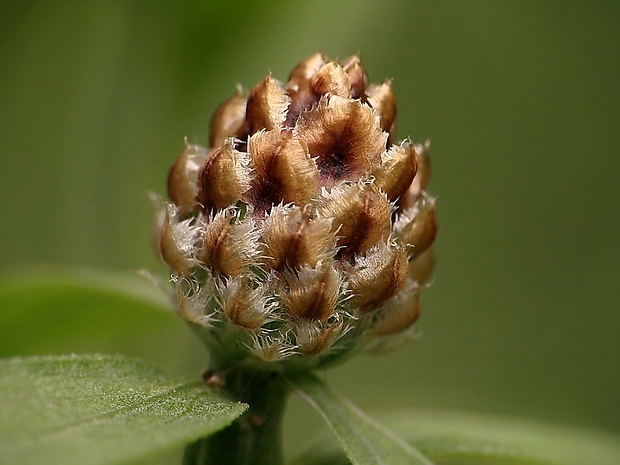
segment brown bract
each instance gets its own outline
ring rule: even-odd
[[[265,253],[268,265],[275,270],[282,271],[285,266],[292,269],[298,268],[306,264],[314,267],[320,261],[326,261],[332,258],[336,250],[335,246],[336,240],[332,228],[331,220],[312,217],[311,209],[307,207],[303,209],[296,206],[284,206],[280,205],[273,208],[265,221],[262,236],[262,240],[266,246]]]
[[[226,139],[232,137],[242,137],[246,124],[245,116],[247,99],[243,95],[242,90],[238,87],[237,92],[234,96],[220,104],[214,113],[210,122],[209,133],[210,148],[218,147],[223,144]]]
[[[307,149],[312,157],[317,157],[317,163],[323,184],[330,187],[341,181],[357,181],[370,171],[371,167],[380,162],[382,153],[386,148],[387,134],[381,131],[378,120],[370,108],[358,101],[335,96],[331,97],[322,97],[317,107],[301,114],[295,127],[295,133]]]
[[[269,130],[281,127],[284,121],[290,100],[281,84],[270,76],[269,76],[251,90],[247,101],[246,114],[246,118],[251,134],[263,129]]]
[[[364,312],[374,309],[376,306],[395,294],[400,288],[406,279],[408,271],[408,260],[406,252],[403,247],[389,246],[385,243],[381,243],[364,256],[357,259],[354,266],[347,267],[349,287],[353,294],[354,301],[360,308]]]
[[[366,96],[367,76],[359,55],[354,55],[342,61],[341,66],[347,74],[349,78],[349,93],[348,97],[355,99],[360,99],[365,102]]]
[[[379,117],[381,122],[381,129],[393,135],[396,116],[396,100],[393,91],[391,81],[388,81],[380,85],[369,85],[367,91],[367,100],[369,104],[375,111]]]
[[[255,331],[259,330],[266,320],[270,310],[270,306],[267,302],[262,288],[253,288],[245,277],[238,277],[227,280],[222,286],[221,301],[222,311],[233,323],[251,331]]]
[[[302,87],[307,85],[317,71],[326,63],[326,59],[324,55],[320,53],[315,53],[306,59],[300,62],[291,73],[288,80],[287,85],[287,90],[297,90]]]
[[[198,187],[197,200],[205,212],[209,212],[226,208],[236,203],[250,187],[250,179],[249,158],[247,154],[236,150],[234,139],[226,139],[222,146],[212,151],[205,159],[198,176]]]
[[[414,206],[404,211],[399,217],[395,225],[396,235],[401,242],[412,248],[411,254],[416,257],[429,248],[433,242],[437,233],[437,227],[435,205],[435,200],[422,195],[416,202]]]
[[[435,265],[435,257],[432,248],[429,248],[409,260],[409,276],[416,282],[423,285],[428,283]]]
[[[430,142],[427,141],[423,144],[416,144],[415,148],[417,156],[417,172],[407,191],[399,201],[399,208],[402,210],[412,207],[418,199],[424,192],[430,180],[431,172],[430,157],[429,159]]]
[[[238,223],[234,221],[233,211],[227,210],[218,214],[204,226],[203,252],[200,256],[201,261],[215,274],[227,277],[239,276],[247,272],[249,267],[256,259],[257,251],[256,237],[253,233],[253,223]]]
[[[377,319],[373,328],[373,334],[379,337],[392,335],[404,331],[413,325],[419,317],[422,311],[420,299],[420,287],[414,282],[410,282],[404,286],[404,289],[389,300],[377,310]]]
[[[315,95],[319,96],[324,94],[328,94],[345,98],[349,97],[351,93],[351,83],[348,75],[342,66],[334,62],[329,62],[320,67],[310,79],[310,85]]]
[[[287,271],[284,276],[287,286],[281,297],[283,308],[290,315],[296,318],[311,320],[325,321],[334,313],[340,292],[341,286],[341,277],[331,263],[318,263],[316,267],[304,266],[294,271]]]
[[[386,196],[372,183],[359,182],[355,184],[345,185],[333,188],[330,193],[326,193],[318,207],[318,216],[332,220],[332,230],[336,232],[338,239],[339,255],[349,260],[353,260],[356,255],[362,254],[389,236],[391,229],[391,208]]]
[[[286,87],[288,96],[291,100],[287,113],[285,124],[288,127],[293,127],[300,113],[308,110],[318,102],[320,95],[316,94],[311,84],[312,76],[326,63],[325,58],[322,54],[316,53],[307,59],[301,62],[293,71],[290,76]]]
[[[179,209],[181,214],[185,215],[194,210],[197,206],[197,202],[196,198],[198,190],[197,181],[201,165],[207,157],[207,150],[203,147],[196,145],[191,145],[187,144],[181,155],[170,169],[168,179],[168,193],[170,198]]]
[[[198,231],[188,220],[180,221],[172,208],[167,208],[161,226],[159,242],[161,257],[167,264],[179,274],[183,276],[188,275],[197,262],[193,254],[195,247],[195,241],[198,240]]]
[[[338,320],[330,324],[325,324],[304,320],[298,322],[298,329],[296,343],[301,353],[305,355],[316,355],[329,349],[332,344],[341,333],[343,326],[342,321]]]
[[[387,194],[388,198],[392,201],[399,199],[408,189],[416,175],[418,163],[416,151],[412,142],[406,141],[399,145],[393,146],[382,155],[381,163],[375,166],[372,171],[377,187]]]
[[[254,206],[256,212],[263,212],[280,203],[292,203],[302,206],[309,202],[318,195],[319,189],[318,181],[319,175],[315,162],[310,158],[306,150],[297,138],[294,138],[290,130],[275,129],[271,131],[261,131],[251,136],[248,142],[248,151],[252,162],[253,176],[251,187],[244,198]]]

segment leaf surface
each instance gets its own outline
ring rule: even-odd
[[[304,374],[291,377],[292,382],[300,395],[312,405],[327,422],[352,464],[357,465],[432,465],[432,462],[401,438],[372,419],[348,401],[330,389],[320,378],[313,374]]]
[[[17,358],[0,360],[0,463],[27,465],[106,465],[123,463],[145,457],[188,443],[225,427],[245,410],[245,405],[226,401],[202,384],[172,380],[141,362],[119,356],[84,355]]]
[[[579,465],[585,464],[616,465],[620,463],[620,438],[601,432],[549,425],[516,419],[449,411],[410,410],[402,412],[380,415],[381,421],[438,464],[457,465]],[[296,459],[295,464],[332,465],[348,463],[334,442],[329,445],[329,438],[321,437]]]

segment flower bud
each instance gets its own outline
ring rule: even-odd
[[[417,145],[407,140],[393,144],[397,102],[390,81],[371,85],[358,55],[335,62],[318,53],[300,62],[284,85],[270,75],[253,87],[246,98],[241,91],[218,107],[209,126],[209,149],[189,144],[169,172],[168,190],[171,201],[159,216],[157,240],[162,258],[170,266],[177,291],[179,312],[217,355],[243,365],[277,364],[281,369],[313,368],[330,365],[358,349],[407,334],[420,314],[420,291],[426,287],[434,264],[431,246],[437,233],[435,199],[425,192],[429,180],[428,145]]]

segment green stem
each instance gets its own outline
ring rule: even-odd
[[[230,426],[214,435],[199,440],[186,448],[183,460],[183,465],[214,465],[218,464],[241,465],[279,465],[283,464],[282,443],[282,421],[289,390],[287,383],[283,376],[277,371],[253,371],[236,366],[223,368],[212,362],[209,372],[212,380],[224,383],[222,388],[232,399],[249,404],[248,410]]]

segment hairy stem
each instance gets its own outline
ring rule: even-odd
[[[278,371],[252,371],[236,366],[224,368],[213,362],[207,374],[207,382],[219,385],[232,399],[249,404],[249,409],[230,426],[214,435],[199,440],[186,448],[182,465],[214,465],[218,464],[241,465],[279,465],[283,463],[282,448],[282,421],[289,392],[289,388],[283,376]]]

